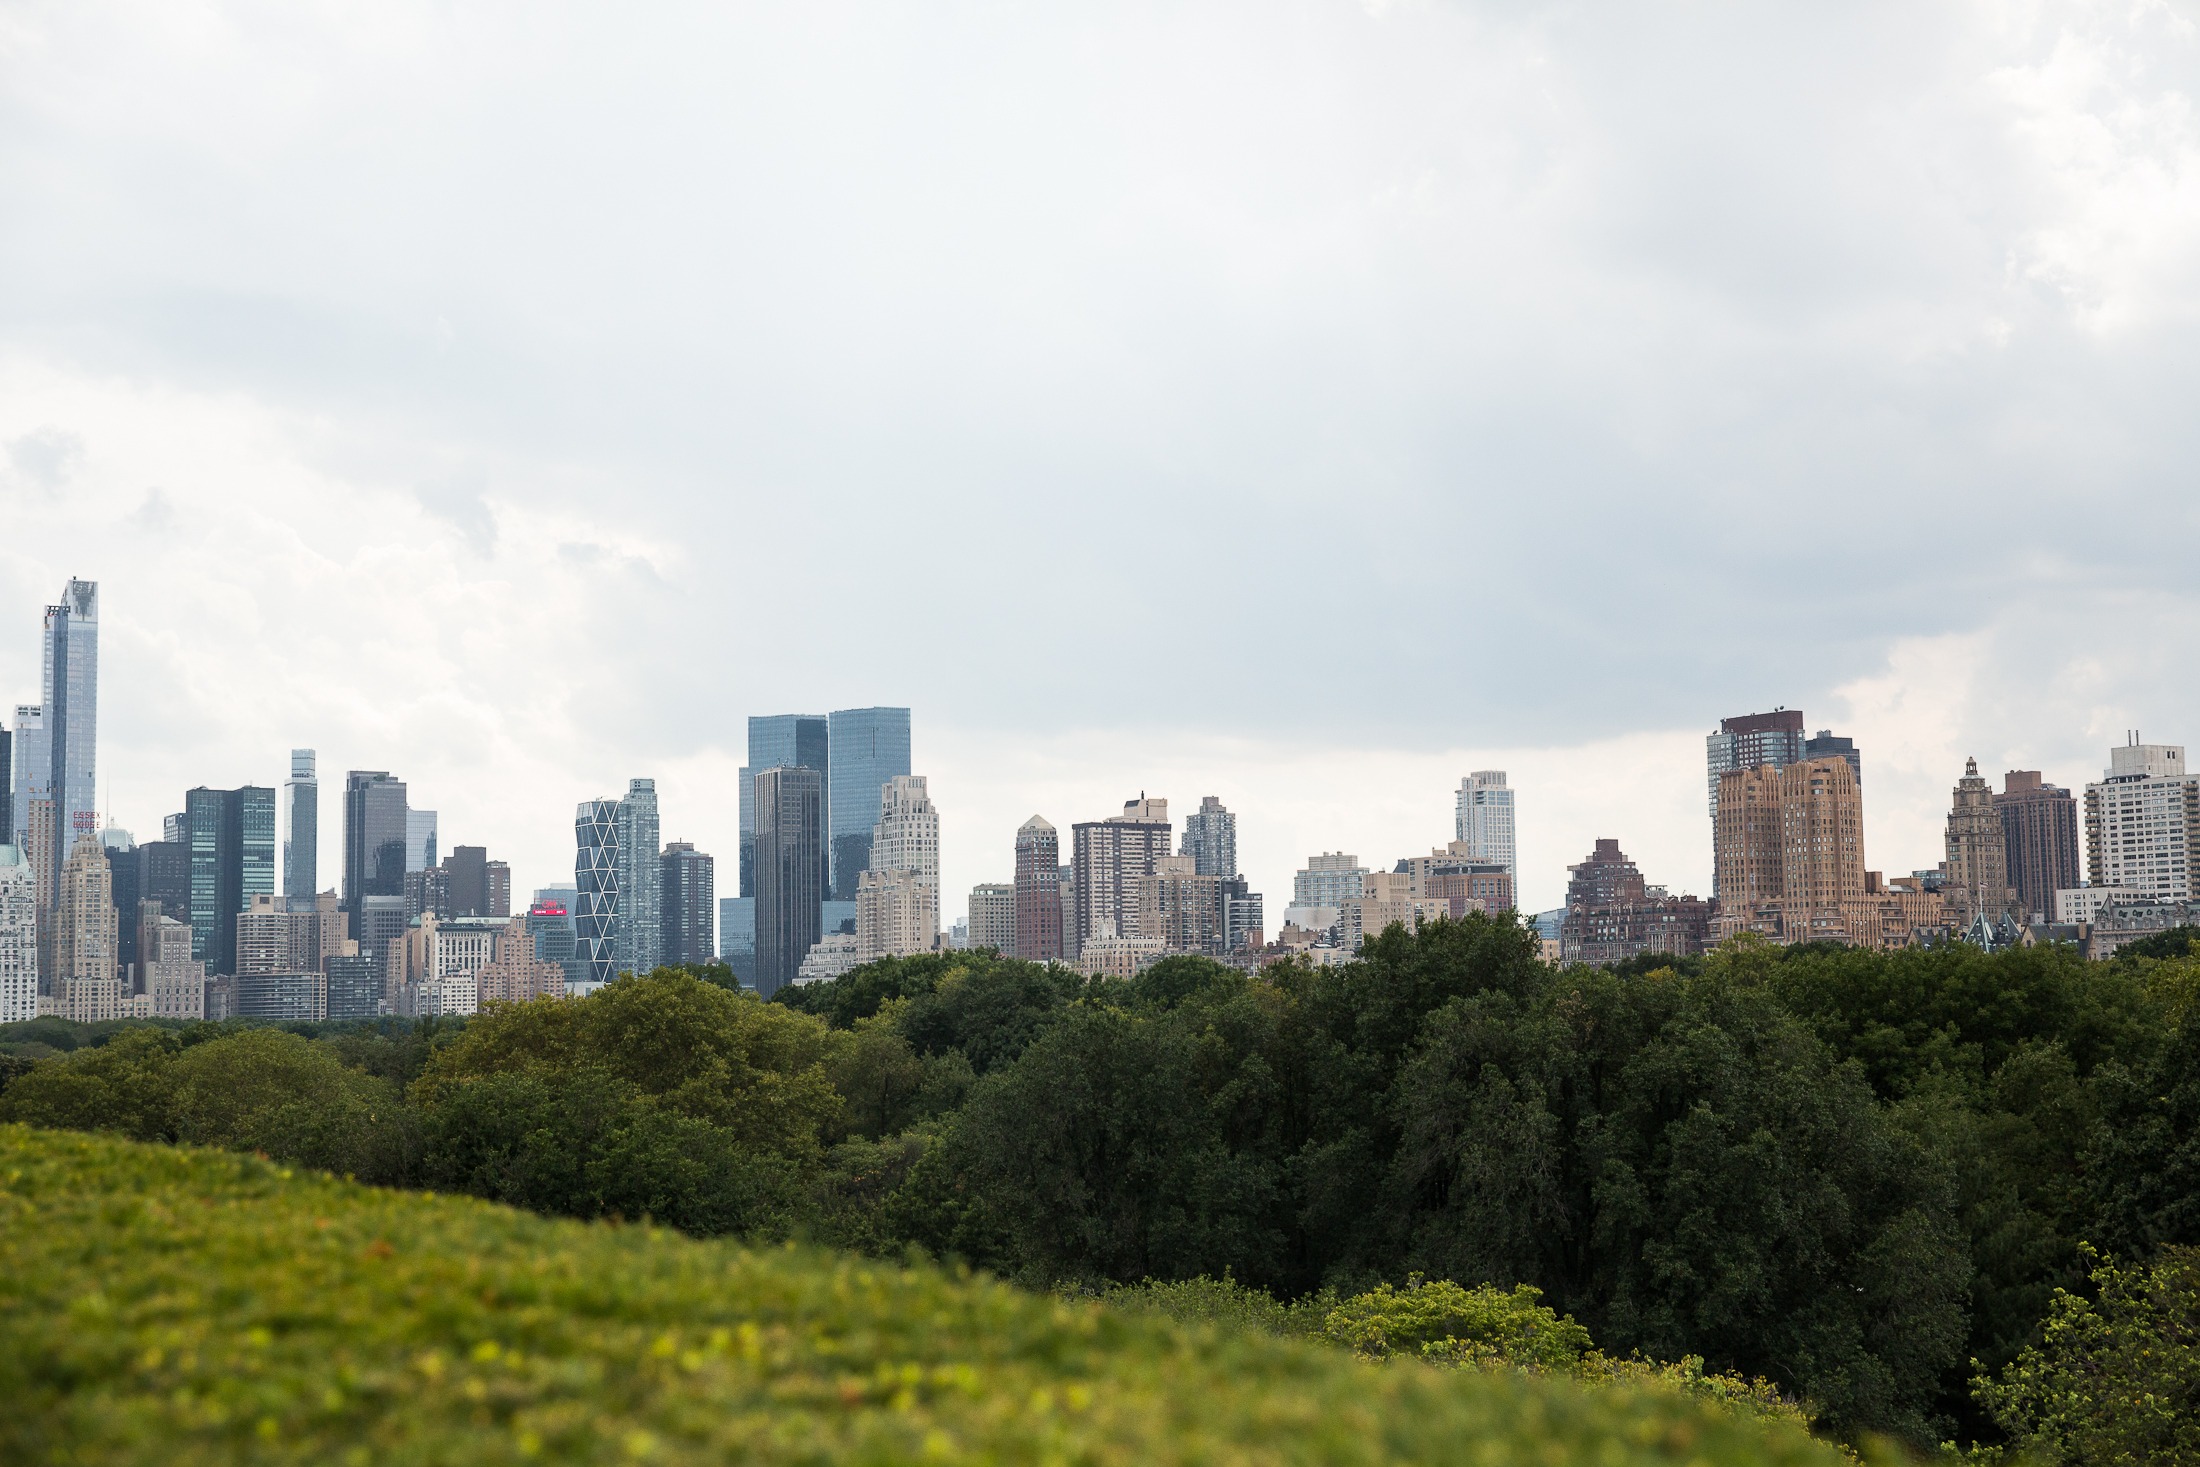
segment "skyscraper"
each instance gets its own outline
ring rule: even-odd
[[[754,807],[754,775],[765,769],[780,765],[817,769],[822,782],[827,777],[829,720],[825,715],[752,716],[748,722],[748,763],[739,771],[739,811],[742,846],[739,896],[755,896],[754,849],[756,818]],[[830,869],[825,873],[826,889],[830,890]],[[822,859],[830,863],[829,848]]]
[[[2039,771],[2007,771],[2004,791],[1993,799],[2005,837],[2008,880],[2017,893],[2021,909],[2028,919],[2055,921],[2055,892],[2079,886],[2080,870],[2077,805],[2069,790],[2044,783]]]
[[[660,922],[659,963],[695,967],[713,962],[715,954],[713,931],[716,915],[713,858],[684,840],[666,844],[659,859]]]
[[[1827,940],[1862,946],[1882,946],[1890,923],[1903,935],[1909,930],[1887,893],[1867,889],[1860,794],[1849,762],[1839,755],[1793,762],[1777,770],[1768,763],[1731,770],[1722,775],[1715,849],[1720,898],[1719,936],[1753,929],[1787,942]]]
[[[2140,744],[2134,731],[2126,745],[2113,749],[2105,779],[2085,786],[2085,817],[2089,884],[2122,888],[2165,901],[2191,900],[2195,894],[2195,866],[2200,860],[2200,781],[2186,772],[2184,746]]]
[[[627,795],[619,802],[619,852],[622,920],[615,934],[616,962],[621,972],[648,973],[660,964],[662,905],[660,894],[660,820],[654,781],[651,777],[630,779]]]
[[[1466,843],[1468,859],[1501,865],[1517,884],[1514,795],[1507,785],[1505,771],[1474,771],[1464,778],[1456,794],[1455,839]]]
[[[1979,775],[1975,758],[1966,759],[1966,772],[1954,789],[1945,834],[1946,872],[1941,894],[1961,927],[1981,918],[1993,924],[2012,914],[2017,896],[2008,879],[2006,835],[1990,784]]]
[[[282,786],[282,893],[286,901],[302,903],[307,910],[318,893],[317,841],[318,790],[314,749],[292,749],[290,777]]]
[[[13,793],[12,732],[0,727],[0,844],[12,844],[15,834],[13,811]]]
[[[1064,956],[1064,910],[1059,872],[1058,832],[1054,826],[1036,813],[1018,830],[1015,841],[1014,932],[1011,955],[1028,962],[1059,962]],[[978,921],[975,909],[971,915],[973,935]]]
[[[38,705],[16,705],[12,745],[11,808],[9,829],[12,843],[29,856],[25,841],[32,799],[45,797],[50,776],[50,754],[46,737],[43,708]],[[41,899],[50,902],[50,895]]]
[[[1228,879],[1237,876],[1236,817],[1223,806],[1217,796],[1204,796],[1199,809],[1188,815],[1178,854],[1193,857],[1195,875]]]
[[[586,967],[589,984],[608,983],[618,976],[616,940],[624,912],[620,882],[621,871],[619,802],[608,798],[580,802],[576,811],[575,908],[576,954]]]
[[[1804,717],[1800,710],[1780,709],[1767,713],[1722,718],[1719,730],[1707,736],[1707,768],[1709,807],[1714,823],[1719,812],[1721,776],[1730,771],[1768,765],[1778,769],[1803,757]]]
[[[928,796],[926,777],[901,774],[892,776],[881,786],[875,808],[876,824],[864,850],[868,866],[857,875],[857,948],[859,961],[930,951],[937,943],[939,920],[939,817]]]
[[[46,608],[42,654],[44,721],[50,772],[45,786],[56,803],[57,850],[71,850],[77,837],[96,832],[96,738],[98,691],[98,583],[71,578],[59,603]]]
[[[56,909],[55,964],[47,985],[64,1017],[79,1022],[99,1022],[128,1016],[127,995],[116,971],[117,919],[112,901],[111,872],[106,853],[97,835],[88,831],[77,838],[63,867],[62,885]]]
[[[1165,799],[1142,797],[1125,803],[1123,815],[1073,825],[1073,864],[1075,876],[1075,937],[1079,949],[1106,924],[1119,936],[1140,932],[1140,884],[1157,870],[1159,861],[1170,856],[1173,830]]]
[[[873,828],[879,817],[881,789],[890,779],[911,773],[911,721],[909,708],[876,707],[835,711],[828,715],[827,780],[831,850],[831,898],[837,900],[854,900],[861,871],[887,868],[875,866],[869,859]]]
[[[367,938],[363,921],[364,899],[370,896],[403,899],[408,825],[407,786],[384,771],[349,770],[345,787],[343,900],[364,953]],[[380,960],[381,952],[368,954]]]
[[[235,916],[249,907],[252,897],[275,895],[276,800],[274,788],[249,786],[233,790],[193,789],[185,795],[190,856],[193,956],[203,961],[210,975],[235,974]]]
[[[37,922],[38,905],[32,868],[16,846],[0,844],[0,1024],[25,1021],[38,1017],[39,989]]]
[[[763,769],[754,776],[755,840],[757,888],[755,953],[757,993],[766,999],[798,975],[803,960],[822,935],[823,865],[825,794],[823,773],[813,767],[780,765]]]

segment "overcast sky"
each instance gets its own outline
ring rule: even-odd
[[[190,784],[278,783],[291,745],[319,748],[327,789],[351,766],[396,770],[455,840],[510,858],[521,889],[570,879],[572,805],[656,776],[666,833],[714,851],[731,894],[746,715],[905,703],[942,818],[948,920],[973,882],[1009,877],[1014,826],[1036,810],[1065,828],[1148,790],[1182,811],[1214,792],[1240,814],[1242,862],[1276,916],[1307,853],[1342,848],[1383,866],[1451,838],[1452,791],[1470,768],[1505,767],[1519,790],[1523,904],[1553,906],[1594,837],[1617,836],[1652,881],[1703,891],[1710,869],[1702,738],[1723,715],[1790,705],[1863,745],[1868,864],[1896,872],[1931,864],[1963,757],[2082,785],[2124,733],[2199,743],[2200,38],[2193,4],[1244,3],[612,5],[0,0],[0,701],[36,697],[38,613],[73,573],[103,584],[101,774],[115,818],[147,836]]]

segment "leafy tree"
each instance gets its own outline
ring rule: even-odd
[[[838,1124],[843,1106],[828,1077],[827,1059],[837,1043],[824,1026],[808,1016],[705,983],[680,971],[662,970],[646,976],[625,976],[580,1000],[548,999],[493,1007],[470,1023],[454,1043],[436,1053],[412,1093],[431,1112],[458,1087],[487,1075],[517,1073],[559,1080],[593,1068],[649,1097],[664,1110],[721,1126],[751,1150],[794,1158],[814,1158],[821,1152],[823,1131]]]
[[[1540,1303],[1541,1291],[1524,1283],[1507,1292],[1485,1284],[1469,1289],[1447,1280],[1428,1282],[1415,1275],[1402,1290],[1387,1284],[1338,1304],[1324,1319],[1325,1336],[1371,1359],[1399,1355],[1438,1358],[1457,1363],[1497,1363],[1529,1369],[1559,1371],[1571,1369],[1594,1345],[1588,1330]]]
[[[2121,963],[2141,958],[2154,959],[2176,959],[2190,957],[2200,952],[2200,927],[2180,925],[2138,939],[2119,948],[2115,956]]]
[[[1041,1036],[1014,1063],[979,1082],[952,1133],[952,1156],[959,1176],[1005,1223],[1016,1261],[1046,1279],[1070,1277],[1125,1282],[1218,1274],[1233,1263],[1256,1281],[1275,1272],[1281,1248],[1279,1172],[1227,1144],[1227,1111],[1241,1098],[1231,1093],[1232,1057],[1213,1054],[1193,1024],[1081,1004]]]
[[[49,1128],[115,1132],[138,1140],[169,1141],[176,1139],[170,1108],[171,1068],[182,1044],[171,1030],[143,1029],[124,1034],[104,1045],[46,1060],[14,1080],[0,1096],[0,1118]]]
[[[329,1047],[276,1029],[249,1029],[184,1049],[168,1066],[173,1133],[179,1141],[253,1152],[373,1182],[395,1185],[412,1179],[417,1151],[417,1119],[394,1084],[345,1067]]]
[[[2028,1349],[1995,1380],[1980,1378],[1976,1393],[2018,1446],[2044,1461],[2090,1467],[2200,1462],[2200,1249],[2168,1248],[2149,1266],[2122,1267],[2097,1255],[2091,1276],[2097,1299],[2058,1290],[2039,1344]]]

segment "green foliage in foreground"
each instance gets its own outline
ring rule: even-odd
[[[1025,1294],[1003,1285],[796,1249],[757,1251],[654,1229],[547,1220],[486,1202],[373,1190],[242,1156],[0,1127],[0,1459],[13,1463],[450,1462],[1160,1462],[1835,1463],[1839,1455],[1797,1431],[1705,1409],[1667,1391],[1587,1390],[1526,1376],[1382,1366],[1255,1332],[1185,1328],[1151,1315]]]
[[[2165,1248],[2151,1267],[2123,1267],[2101,1260],[2092,1273],[2096,1301],[2058,1290],[2041,1343],[2024,1351],[1998,1381],[1979,1380],[1976,1393],[2015,1442],[2044,1461],[2079,1464],[2189,1463],[2200,1460],[2200,1249]]]
[[[1810,1425],[1804,1406],[1762,1378],[1749,1379],[1730,1372],[1706,1372],[1700,1355],[1669,1364],[1635,1357],[1616,1359],[1598,1350],[1585,1327],[1541,1303],[1540,1291],[1525,1284],[1506,1292],[1486,1284],[1467,1289],[1453,1282],[1411,1279],[1403,1289],[1386,1284],[1340,1302],[1330,1290],[1285,1303],[1226,1277],[1119,1287],[1106,1296],[1120,1307],[1153,1311],[1187,1323],[1220,1323],[1331,1342],[1370,1360],[1398,1359],[1471,1370],[1564,1376],[1592,1386],[1651,1386],[1760,1418]]]

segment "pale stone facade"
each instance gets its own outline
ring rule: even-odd
[[[972,948],[993,948],[1007,956],[1015,956],[1017,945],[1017,886],[1012,883],[982,883],[972,889],[969,900],[966,945]],[[1052,883],[1048,883],[1047,895],[1053,895]],[[1058,914],[1055,931],[1058,939]]]
[[[54,914],[53,971],[49,986],[57,1014],[79,1022],[96,1022],[134,1016],[133,996],[117,976],[118,930],[112,899],[111,868],[99,837],[88,833],[76,840],[62,869],[59,902]]]
[[[1167,950],[1161,939],[1142,935],[1122,935],[1116,931],[1111,920],[1102,918],[1097,929],[1082,943],[1074,966],[1087,977],[1128,979],[1167,956]]]
[[[856,947],[858,964],[895,956],[905,956],[934,950],[938,943],[938,906],[936,881],[926,880],[915,870],[865,870],[859,877],[856,904]]]

